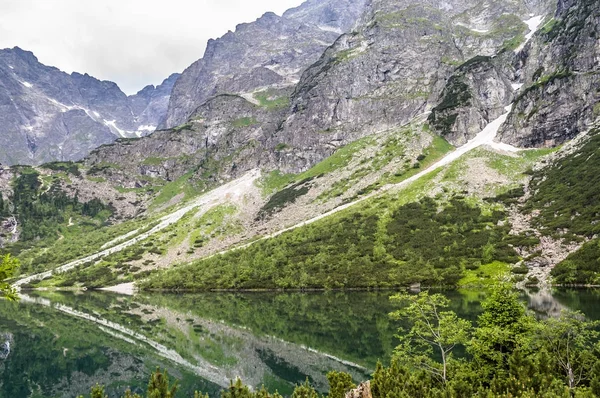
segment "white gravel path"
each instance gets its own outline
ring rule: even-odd
[[[202,207],[209,209],[231,200],[241,200],[245,193],[252,189],[256,180],[261,176],[260,170],[253,170],[240,178],[230,182],[198,198],[189,204],[160,219],[158,224],[148,231],[115,246],[78,260],[73,261],[57,268],[41,273],[25,277],[13,283],[13,287],[19,289],[23,285],[52,276],[56,272],[65,272],[71,270],[80,265],[89,262],[93,262],[109,255],[123,250],[143,240],[177,222],[186,214],[191,210]],[[120,240],[124,237],[116,238],[115,242]]]

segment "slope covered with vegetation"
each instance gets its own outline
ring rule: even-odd
[[[596,285],[600,283],[600,242],[597,238],[600,228],[600,163],[596,162],[600,154],[600,130],[594,128],[575,149],[550,165],[534,173],[530,184],[531,196],[525,203],[524,210],[533,215],[533,225],[543,234],[568,242],[582,243],[591,240],[579,250],[569,255],[567,259],[558,264],[552,271],[554,283],[563,284]]]
[[[188,265],[177,267],[142,284],[145,289],[225,289],[288,288],[297,289],[358,287],[367,288],[405,286],[415,282],[433,285],[455,285],[463,277],[465,269],[476,269],[481,265],[496,262],[509,263],[517,260],[516,253],[505,243],[511,227],[497,225],[504,217],[502,211],[482,209],[468,204],[463,198],[454,198],[445,203],[426,198],[420,201],[396,207],[393,202],[383,201],[322,220],[306,227],[289,232],[275,238],[257,243],[246,249],[237,250]]]

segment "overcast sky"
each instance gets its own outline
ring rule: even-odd
[[[172,73],[180,72],[203,55],[207,39],[220,37],[239,23],[253,21],[269,10],[281,15],[286,9],[302,4],[303,0],[71,0],[0,0],[0,48],[11,48],[15,46],[32,51],[42,63],[56,67],[68,73],[75,71],[89,74],[100,79],[114,81],[129,95],[149,84],[158,84]]]

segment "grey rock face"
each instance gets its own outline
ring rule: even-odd
[[[129,102],[135,118],[136,124],[145,134],[152,133],[165,118],[168,105],[172,90],[180,74],[174,73],[157,86],[149,85],[144,88],[136,94],[129,97]]]
[[[600,3],[593,0],[582,0],[577,2],[560,1],[556,18],[547,22],[520,55],[518,63],[524,85],[519,94],[509,118],[499,134],[502,141],[524,147],[540,147],[557,145],[577,135],[580,131],[584,131],[600,114],[600,108],[597,104],[600,100],[600,47],[598,39],[600,35]]]
[[[58,160],[79,160],[100,145],[110,143],[119,137],[144,135],[153,131],[165,114],[169,95],[177,76],[172,76],[157,88],[150,86],[134,96],[128,97],[112,82],[98,80],[86,74],[74,73],[70,75],[39,63],[34,54],[17,48],[0,50],[0,162],[7,164],[36,164]]]
[[[280,17],[272,13],[267,13],[253,23],[238,24],[235,32],[230,32],[218,39],[209,41],[204,57],[186,69],[175,85],[170,101],[166,119],[161,127],[170,128],[183,124],[196,109],[210,98],[220,94],[243,94],[270,87],[278,88],[295,85],[306,68],[319,59],[324,50],[336,40],[339,35],[351,29],[362,12],[365,0],[310,0]]]
[[[510,78],[498,64],[502,65],[507,57],[499,57],[495,58],[480,56],[472,59],[459,67],[449,79],[439,99],[439,104],[432,111],[428,119],[432,129],[444,137],[453,144],[458,146],[464,144],[482,130],[486,125],[506,112],[505,107],[513,101],[514,93]]]
[[[112,183],[131,188],[145,185],[148,177],[172,181],[191,171],[195,174],[196,178],[205,181],[208,185],[239,176],[248,170],[262,165],[266,138],[274,134],[285,115],[288,107],[262,106],[251,103],[247,99],[234,95],[221,95],[211,99],[198,108],[186,124],[174,129],[158,131],[151,135],[137,140],[121,140],[113,145],[101,147],[91,153],[85,161],[86,165],[92,167],[104,164],[117,165],[102,171],[103,176],[109,179]],[[284,90],[272,93],[283,98],[290,94]]]
[[[146,177],[173,180],[193,169],[198,178],[215,181],[228,179],[255,167],[293,173],[301,172],[327,157],[340,147],[365,136],[403,126],[419,115],[438,108],[438,116],[453,118],[446,132],[446,138],[458,145],[469,139],[490,121],[502,114],[515,97],[512,84],[519,79],[518,57],[513,50],[530,30],[524,21],[551,10],[552,0],[521,1],[461,0],[436,1],[396,0],[371,0],[353,31],[340,36],[302,73],[298,57],[278,58],[277,69],[264,65],[264,32],[278,30],[284,32],[291,24],[283,19],[269,14],[252,24],[241,25],[237,31],[211,43],[205,57],[185,72],[176,84],[170,105],[182,104],[182,114],[168,113],[178,125],[186,113],[191,112],[185,123],[176,128],[157,132],[153,136],[100,149],[87,160],[90,166],[106,163],[119,164],[120,168],[109,172],[109,178],[122,184],[143,184]],[[459,77],[469,95],[468,101],[440,110],[448,95],[452,81]],[[302,75],[295,86],[281,74],[281,70],[297,70],[292,76]],[[305,2],[306,10],[315,10],[319,4],[331,4],[326,0]],[[309,17],[299,8],[287,14],[305,20]],[[285,43],[272,44],[281,51]],[[238,94],[213,94],[229,90]],[[284,57],[285,52],[270,56]],[[330,20],[340,20],[335,14]]]
[[[543,7],[540,3],[530,7],[526,2],[499,1],[409,1],[372,0],[369,5],[360,26],[355,32],[343,35],[324,54],[319,61],[305,72],[292,97],[292,113],[274,139],[274,145],[286,144],[294,148],[302,148],[297,157],[288,157],[278,166],[283,170],[293,172],[306,169],[333,152],[336,148],[363,136],[406,124],[416,116],[431,109],[439,103],[441,94],[457,67],[476,55],[496,54],[516,37],[522,37],[529,30],[523,21]],[[472,78],[474,85],[484,82],[487,87],[475,88],[482,93],[480,101],[494,104],[480,104],[485,108],[474,112],[483,114],[470,121],[462,120],[455,130],[468,128],[455,143],[460,143],[469,138],[485,120],[510,103],[512,89],[498,71],[493,72],[499,80],[487,83],[485,76]],[[487,94],[492,95],[490,99],[482,98]]]

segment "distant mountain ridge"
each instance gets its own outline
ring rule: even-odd
[[[113,142],[117,139],[143,136],[153,132],[164,116],[172,88],[179,75],[173,74],[157,87],[148,86],[133,96],[128,96],[113,82],[99,80],[87,74],[74,73],[68,74],[57,69],[40,63],[33,53],[17,48],[0,50],[0,164],[39,164],[52,161],[80,160],[96,147]]]

